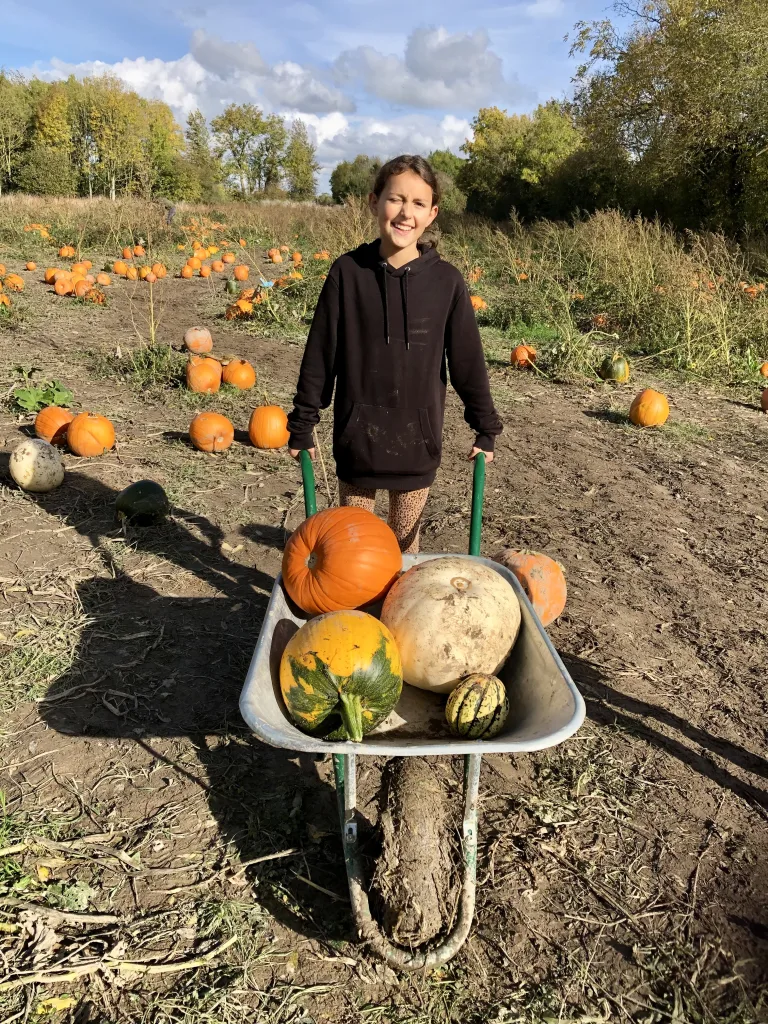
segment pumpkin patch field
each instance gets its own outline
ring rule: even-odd
[[[14,275],[0,317],[0,1021],[323,1024],[539,1024],[544,1021],[757,1024],[768,1019],[768,507],[768,414],[760,409],[768,347],[757,351],[763,298],[708,277],[683,293],[670,256],[636,306],[584,278],[543,278],[545,232],[516,239],[512,227],[493,251],[446,229],[439,247],[468,280],[486,350],[492,394],[506,426],[487,474],[482,550],[517,572],[587,705],[587,721],[572,738],[547,752],[485,755],[480,782],[477,908],[469,940],[449,965],[425,974],[399,975],[371,956],[352,929],[331,761],[259,745],[239,717],[238,699],[276,575],[288,565],[294,594],[356,639],[359,662],[386,661],[390,701],[400,698],[400,669],[434,682],[436,656],[419,639],[440,630],[440,616],[404,584],[382,623],[312,591],[301,544],[345,564],[328,519],[304,525],[300,467],[287,456],[286,427],[312,307],[334,257],[354,243],[360,219],[309,218],[276,204],[263,212],[179,208],[174,229],[126,215],[112,234],[63,207],[58,220],[30,204],[15,227],[0,204],[0,279]],[[431,915],[448,926],[457,903],[463,759],[434,756],[405,765],[359,757],[357,803],[374,913],[395,935],[415,934]],[[458,397],[449,388],[443,462],[426,506],[421,550],[457,554],[467,550],[471,496],[470,436]],[[490,739],[515,707],[491,661],[465,677],[446,713],[445,733]],[[394,592],[400,560],[380,525],[361,522],[377,558],[354,583],[371,597]],[[313,717],[300,682],[319,672],[313,629],[291,639],[292,671],[275,681],[302,717]],[[336,502],[328,410],[317,428],[317,503],[321,514]],[[676,317],[684,300],[696,331],[673,355],[640,339]],[[356,663],[329,649],[327,660],[366,713],[368,696]],[[739,338],[713,340],[711,305],[744,310]],[[406,921],[386,917],[392,894],[419,884]],[[413,863],[391,857],[391,832],[408,828]],[[22,227],[49,219],[50,241]],[[386,794],[399,773],[401,802],[389,807]]]

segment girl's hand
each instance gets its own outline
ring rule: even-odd
[[[471,460],[473,459],[482,452],[486,458],[486,464],[487,464],[493,461],[494,455],[492,452],[487,452],[482,449],[477,447],[473,447],[470,454],[467,459]]]
[[[299,459],[301,450],[289,449],[289,454],[293,459]],[[311,459],[314,461],[315,457],[315,451],[314,447],[307,449]]]

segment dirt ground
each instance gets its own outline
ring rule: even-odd
[[[506,546],[542,549],[565,565],[569,606],[549,632],[587,703],[588,719],[575,737],[548,753],[484,758],[481,782],[478,907],[469,941],[454,962],[432,974],[400,977],[368,956],[351,929],[330,761],[294,756],[255,743],[238,714],[237,701],[287,535],[303,518],[299,473],[287,454],[256,451],[244,435],[250,410],[264,395],[289,408],[301,355],[300,345],[243,334],[220,318],[224,303],[204,281],[163,281],[161,338],[179,346],[184,330],[199,320],[211,326],[217,352],[237,351],[257,366],[259,394],[194,400],[179,389],[137,389],[118,369],[140,342],[130,322],[142,293],[125,282],[114,287],[108,308],[90,310],[54,296],[32,279],[27,326],[0,334],[0,387],[11,390],[16,364],[33,365],[72,388],[77,406],[110,415],[117,427],[117,449],[94,461],[65,455],[66,481],[55,493],[37,497],[16,490],[7,473],[7,454],[30,429],[31,418],[0,410],[0,681],[0,952],[0,1019],[25,1020],[46,997],[67,996],[51,1019],[78,1021],[462,1022],[595,1021],[754,1022],[768,1020],[768,573],[768,423],[750,394],[664,380],[672,411],[668,427],[643,433],[622,418],[637,388],[659,382],[638,372],[627,389],[514,372],[500,360],[489,361],[493,393],[506,425],[488,475],[483,552]],[[455,394],[448,402],[444,462],[428,503],[422,547],[433,551],[466,551],[470,498],[469,435]],[[166,486],[175,510],[164,526],[123,531],[114,519],[113,498],[126,484],[148,476]],[[215,457],[194,451],[185,440],[190,418],[202,406],[227,410],[239,432],[230,451]],[[361,812],[374,821],[382,762],[370,758],[360,766]],[[430,768],[459,802],[462,760],[434,759]],[[72,973],[64,983],[47,984],[62,964]],[[329,502],[321,474],[319,507]]]

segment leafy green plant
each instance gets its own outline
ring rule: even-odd
[[[16,372],[22,376],[24,382],[11,392],[11,402],[16,408],[26,412],[36,412],[45,407],[51,405],[68,406],[73,400],[74,396],[72,391],[55,379],[48,381],[35,382],[32,378],[39,368],[33,367],[16,366]]]

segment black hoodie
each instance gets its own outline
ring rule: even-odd
[[[475,446],[490,452],[502,425],[492,402],[483,350],[467,287],[458,269],[442,260],[434,248],[419,245],[420,256],[396,270],[380,256],[378,239],[340,257],[332,265],[319,298],[302,361],[294,408],[288,419],[291,448],[304,450],[313,446],[312,430],[319,420],[319,409],[330,406],[335,385],[333,452],[340,480],[366,488],[412,490],[430,486],[440,463],[447,367],[451,382],[465,405],[465,420],[476,434]]]

